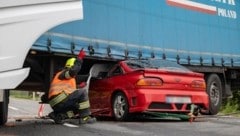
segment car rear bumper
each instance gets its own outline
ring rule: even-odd
[[[209,99],[207,93],[202,91],[194,91],[174,90],[148,90],[142,89],[140,90],[136,90],[136,96],[131,97],[130,100],[130,112],[135,112],[152,111],[173,112],[189,112],[191,108],[191,104],[197,105],[200,108],[205,110],[208,109],[209,105]],[[172,97],[177,99],[178,100],[172,99],[174,100],[169,101],[168,97]],[[184,98],[188,98],[187,100]],[[180,101],[178,99],[179,97]]]

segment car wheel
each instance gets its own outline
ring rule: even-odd
[[[115,118],[115,119],[119,121],[126,120],[129,112],[129,107],[128,102],[126,96],[121,92],[119,92],[115,94],[112,100],[112,105],[113,115]]]
[[[221,81],[218,75],[214,74],[212,74],[207,77],[207,92],[209,96],[209,112],[207,114],[211,115],[215,115],[219,112],[222,102],[222,88]]]
[[[7,121],[8,114],[8,110],[9,96],[9,90],[0,90],[0,91],[4,91],[3,94],[3,100],[4,101],[0,102],[0,125],[4,125]]]

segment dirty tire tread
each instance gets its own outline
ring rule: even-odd
[[[209,95],[209,112],[206,114],[211,115],[215,115],[219,112],[222,102],[222,88],[221,81],[218,75],[216,74],[212,74],[208,76],[206,82],[207,80],[207,92]],[[217,87],[219,92],[217,93],[219,93],[218,102],[216,105],[210,102],[211,101],[210,94],[211,89],[210,91],[210,89],[213,84]]]
[[[0,90],[1,91],[5,91],[4,94],[3,98],[3,102],[0,102],[0,125],[4,125],[7,121],[8,115],[8,110],[9,96],[9,90]]]

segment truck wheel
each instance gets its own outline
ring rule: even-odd
[[[121,92],[117,92],[119,93],[116,93],[112,100],[112,109],[113,115],[115,118],[115,119],[119,121],[126,120],[129,112],[129,107],[128,102],[126,96]]]
[[[0,90],[1,91],[3,91],[3,100],[4,101],[0,102],[0,125],[4,125],[7,121],[8,114],[8,110],[9,96],[9,90]]]
[[[221,81],[218,75],[214,74],[212,74],[207,77],[207,92],[209,96],[209,110],[208,114],[211,115],[215,115],[219,112],[222,102],[222,88]]]

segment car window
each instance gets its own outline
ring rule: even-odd
[[[118,65],[117,65],[111,70],[110,71],[108,75],[111,76],[121,75],[123,73],[121,67]]]
[[[128,60],[124,62],[131,68],[134,69],[146,69],[144,68],[151,69],[163,69],[169,71],[177,71],[175,70],[183,72],[189,72],[190,70],[181,65],[180,65],[175,62],[165,60],[153,59],[150,59],[146,60]]]
[[[97,64],[97,63],[93,65],[91,69],[93,68],[92,73],[92,78],[100,79],[105,78],[107,77],[108,71],[112,70],[110,69],[115,65],[111,63],[107,64]]]

